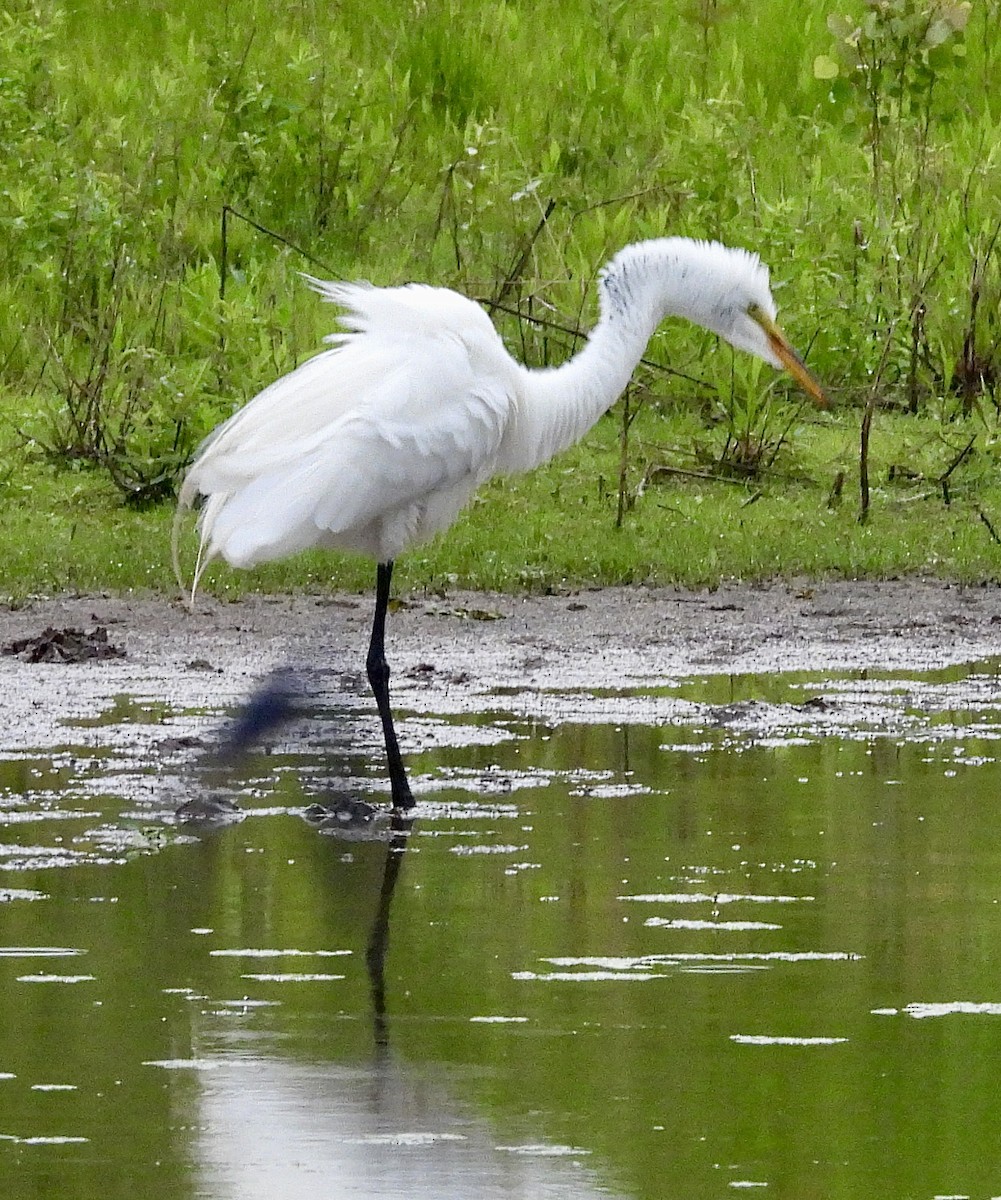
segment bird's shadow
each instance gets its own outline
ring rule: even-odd
[[[316,710],[302,673],[291,668],[281,668],[264,677],[237,711],[224,724],[198,761],[199,791],[175,808],[175,819],[191,832],[204,832],[242,820],[246,813],[233,797],[235,779],[244,771],[250,758],[284,730],[315,717]],[[302,818],[319,833],[349,841],[392,841],[404,820],[403,814],[382,804],[377,805],[327,783],[328,772],[302,811]]]

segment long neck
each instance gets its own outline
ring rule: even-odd
[[[600,318],[585,347],[560,367],[527,372],[529,404],[519,419],[526,435],[519,439],[519,454],[507,469],[523,471],[542,464],[580,439],[623,392],[655,329],[666,315],[682,315],[697,320],[701,314],[692,311],[691,242],[673,237],[627,247],[607,265],[600,280]]]

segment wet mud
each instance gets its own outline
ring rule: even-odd
[[[961,587],[928,580],[723,586],[703,593],[637,587],[534,596],[459,593],[406,596],[391,613],[388,636],[395,705],[412,713],[445,714],[494,710],[501,695],[510,709],[542,708],[549,717],[572,718],[608,692],[649,691],[684,677],[808,671],[927,671],[992,657],[1001,650],[1001,590],[994,586]],[[0,710],[6,751],[58,742],[61,727],[73,725],[75,742],[87,721],[122,706],[139,706],[127,723],[136,746],[167,752],[197,748],[198,737],[219,737],[218,714],[242,705],[269,671],[291,668],[315,695],[369,707],[363,668],[372,603],[368,595],[317,597],[253,597],[230,603],[200,597],[193,613],[180,603],[157,598],[105,596],[38,600],[0,614],[0,646],[61,647],[70,636],[59,631],[107,630],[98,640],[122,653],[66,662],[59,651],[32,663],[14,654],[0,656]],[[181,721],[143,719],[143,705],[204,719]],[[826,714],[818,701],[811,716],[822,721]]]

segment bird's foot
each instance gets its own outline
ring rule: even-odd
[[[317,832],[350,840],[385,840],[399,829],[399,813],[397,809],[373,805],[363,800],[347,796],[334,795],[309,805],[302,813],[303,817]]]
[[[349,797],[332,796],[328,801],[311,803],[304,811],[303,815],[307,822],[319,828],[331,823],[342,826],[363,825],[372,822],[382,810],[365,801]]]

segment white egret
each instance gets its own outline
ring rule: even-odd
[[[344,331],[328,336],[329,348],[272,384],[221,425],[202,445],[180,490],[178,515],[201,494],[200,548],[191,597],[209,560],[219,557],[242,569],[311,547],[331,547],[368,554],[377,563],[376,605],[366,666],[383,727],[394,809],[408,809],[414,804],[394,729],[384,639],[393,562],[402,551],[448,527],[480,484],[495,474],[528,471],[579,440],[621,394],[658,324],[668,315],[686,318],[793,376],[820,407],[828,406],[823,392],[776,324],[767,268],[755,254],[711,242],[667,237],[628,245],[603,268],[599,285],[600,318],[583,349],[560,367],[531,370],[513,360],[482,307],[452,290],[417,284],[387,287],[309,280],[320,296],[341,306]]]

